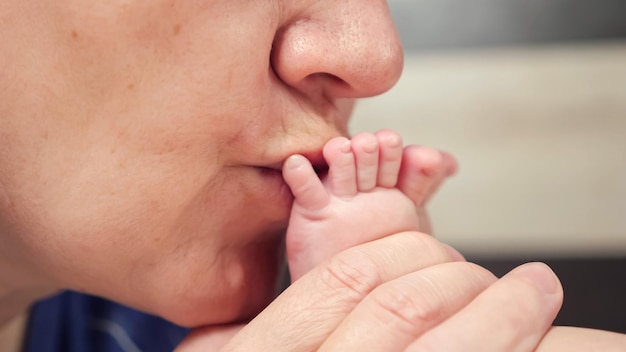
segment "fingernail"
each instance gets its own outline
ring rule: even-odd
[[[514,269],[515,274],[521,276],[521,278],[534,285],[540,289],[543,293],[552,294],[558,292],[560,288],[560,282],[552,270],[544,263],[528,263]]]

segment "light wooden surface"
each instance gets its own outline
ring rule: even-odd
[[[460,173],[445,186],[432,204],[431,210],[437,236],[467,253],[485,256],[505,256],[512,253],[535,255],[626,255],[626,41],[470,51],[407,57],[403,78],[393,90],[382,96],[359,102],[352,125],[352,132],[371,131],[386,127],[400,131],[406,142],[429,145],[450,151],[457,156],[461,164]]]

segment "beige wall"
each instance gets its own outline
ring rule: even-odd
[[[513,253],[562,255],[609,254],[626,255],[626,41],[505,49],[492,49],[407,56],[403,78],[393,90],[383,96],[362,101],[358,106],[352,126],[352,132],[371,131],[386,127],[400,131],[407,143],[425,144],[450,151],[458,157],[461,165],[460,173],[443,188],[431,207],[437,236],[469,254],[499,256]]]

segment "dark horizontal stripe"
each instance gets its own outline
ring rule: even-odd
[[[607,39],[626,38],[626,1],[619,0],[454,0],[397,0],[389,2],[403,42],[407,51],[426,51],[461,48],[505,46],[555,42],[582,41],[594,39]]]
[[[564,305],[555,322],[556,325],[580,326],[626,333],[626,258],[564,258],[554,259],[542,257],[527,257],[483,260],[479,257],[469,259],[485,267],[498,276],[502,276],[513,268],[523,263],[531,261],[541,261],[547,263],[561,279],[565,293]]]

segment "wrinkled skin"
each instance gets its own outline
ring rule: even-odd
[[[259,311],[271,299],[281,260],[282,242],[292,198],[279,173],[282,160],[297,152],[320,164],[322,145],[332,137],[347,134],[347,120],[355,98],[375,95],[388,90],[398,79],[402,66],[402,52],[384,0],[315,1],[311,0],[218,0],[196,1],[137,0],[100,2],[73,0],[50,2],[10,0],[0,4],[0,238],[0,288],[36,294],[66,287],[108,297],[190,327],[245,319]]]

